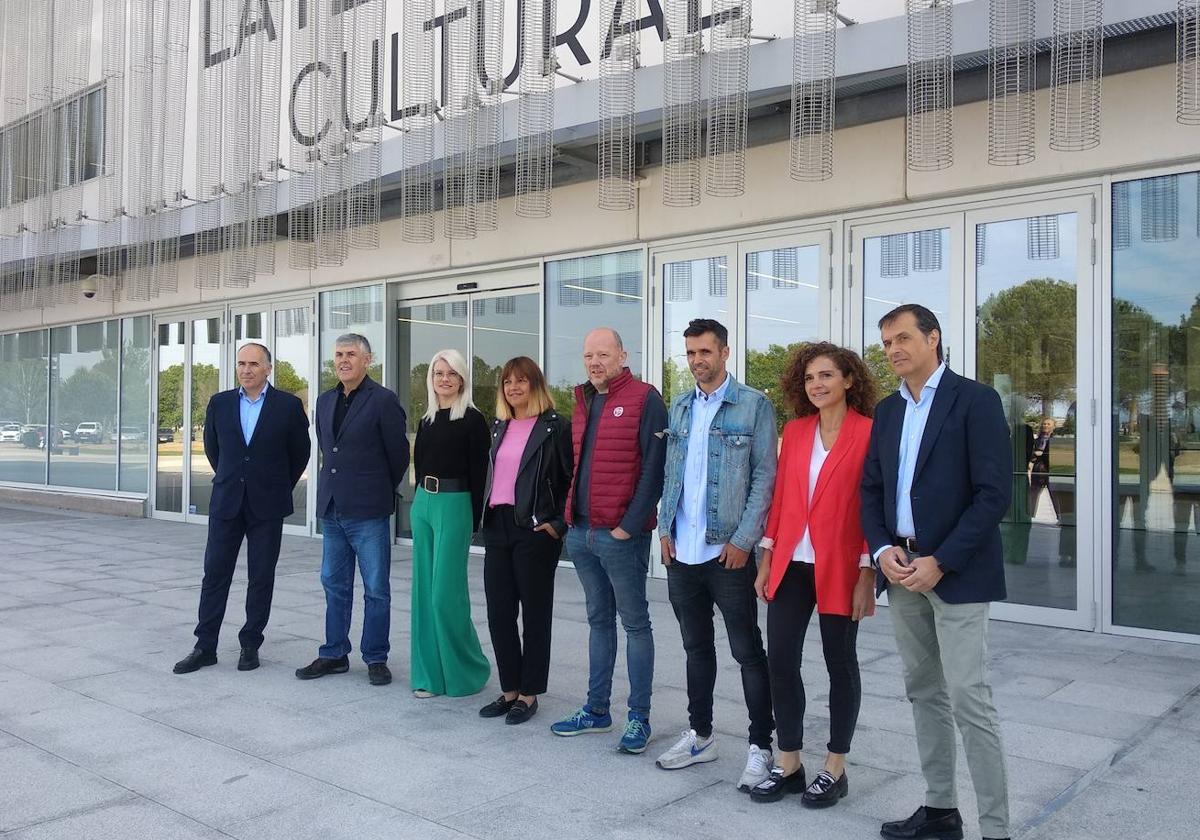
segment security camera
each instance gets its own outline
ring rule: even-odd
[[[102,275],[94,274],[84,278],[81,282],[81,292],[84,298],[88,300],[94,299],[98,292]]]

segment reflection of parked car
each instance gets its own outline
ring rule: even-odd
[[[174,433],[173,429],[165,427],[159,427],[157,431],[157,441],[160,443],[169,443],[174,442]]]
[[[124,442],[140,441],[145,439],[145,431],[139,427],[133,426],[125,426],[120,428],[119,439]],[[118,438],[118,432],[114,430],[109,437],[111,442],[117,442]]]
[[[22,437],[22,428],[19,424],[13,423],[0,426],[0,442],[20,442]]]
[[[74,432],[74,439],[82,443],[100,443],[102,439],[102,433],[100,423],[92,421],[86,421],[78,424]]]
[[[43,449],[47,448],[47,427],[43,425],[28,425],[22,435],[21,442],[25,447]],[[50,427],[51,440],[49,446],[51,453],[56,454],[64,454],[79,455],[79,444],[64,446],[67,438],[62,429],[55,427]]]

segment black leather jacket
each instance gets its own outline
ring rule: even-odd
[[[541,413],[531,433],[523,454],[516,481],[514,513],[517,525],[530,529],[542,523],[549,523],[561,539],[566,533],[565,510],[566,500],[573,469],[573,451],[570,421],[553,409]],[[493,420],[492,438],[484,497],[483,520],[487,517],[491,495],[496,455],[507,431],[508,421]]]

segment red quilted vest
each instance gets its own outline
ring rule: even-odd
[[[605,405],[594,440],[589,488],[589,508],[587,518],[591,527],[614,528],[618,526],[634,494],[640,474],[642,457],[639,442],[640,419],[648,395],[654,387],[634,378],[626,367],[609,384]],[[575,403],[572,426],[575,470],[567,500],[566,517],[568,523],[574,524],[574,496],[589,413],[585,398],[585,385],[575,388]],[[653,529],[657,522],[653,513],[645,526],[646,530]]]

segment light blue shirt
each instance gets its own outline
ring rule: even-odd
[[[675,523],[675,548],[677,561],[686,564],[700,564],[718,558],[724,545],[706,543],[707,517],[706,513],[709,451],[709,432],[713,421],[722,404],[731,380],[728,372],[723,382],[710,396],[697,387],[691,404],[690,423],[683,480]]]
[[[248,445],[253,435],[261,413],[267,391],[270,387],[269,383],[264,383],[264,386],[257,399],[251,400],[247,395],[243,387],[239,387],[239,409],[241,426],[245,443]]]
[[[906,402],[905,412],[899,447],[896,520],[898,537],[916,537],[910,495],[922,439],[936,391],[946,368],[944,361],[929,378],[921,390],[919,401],[914,400],[906,382],[902,381],[899,390]]]

